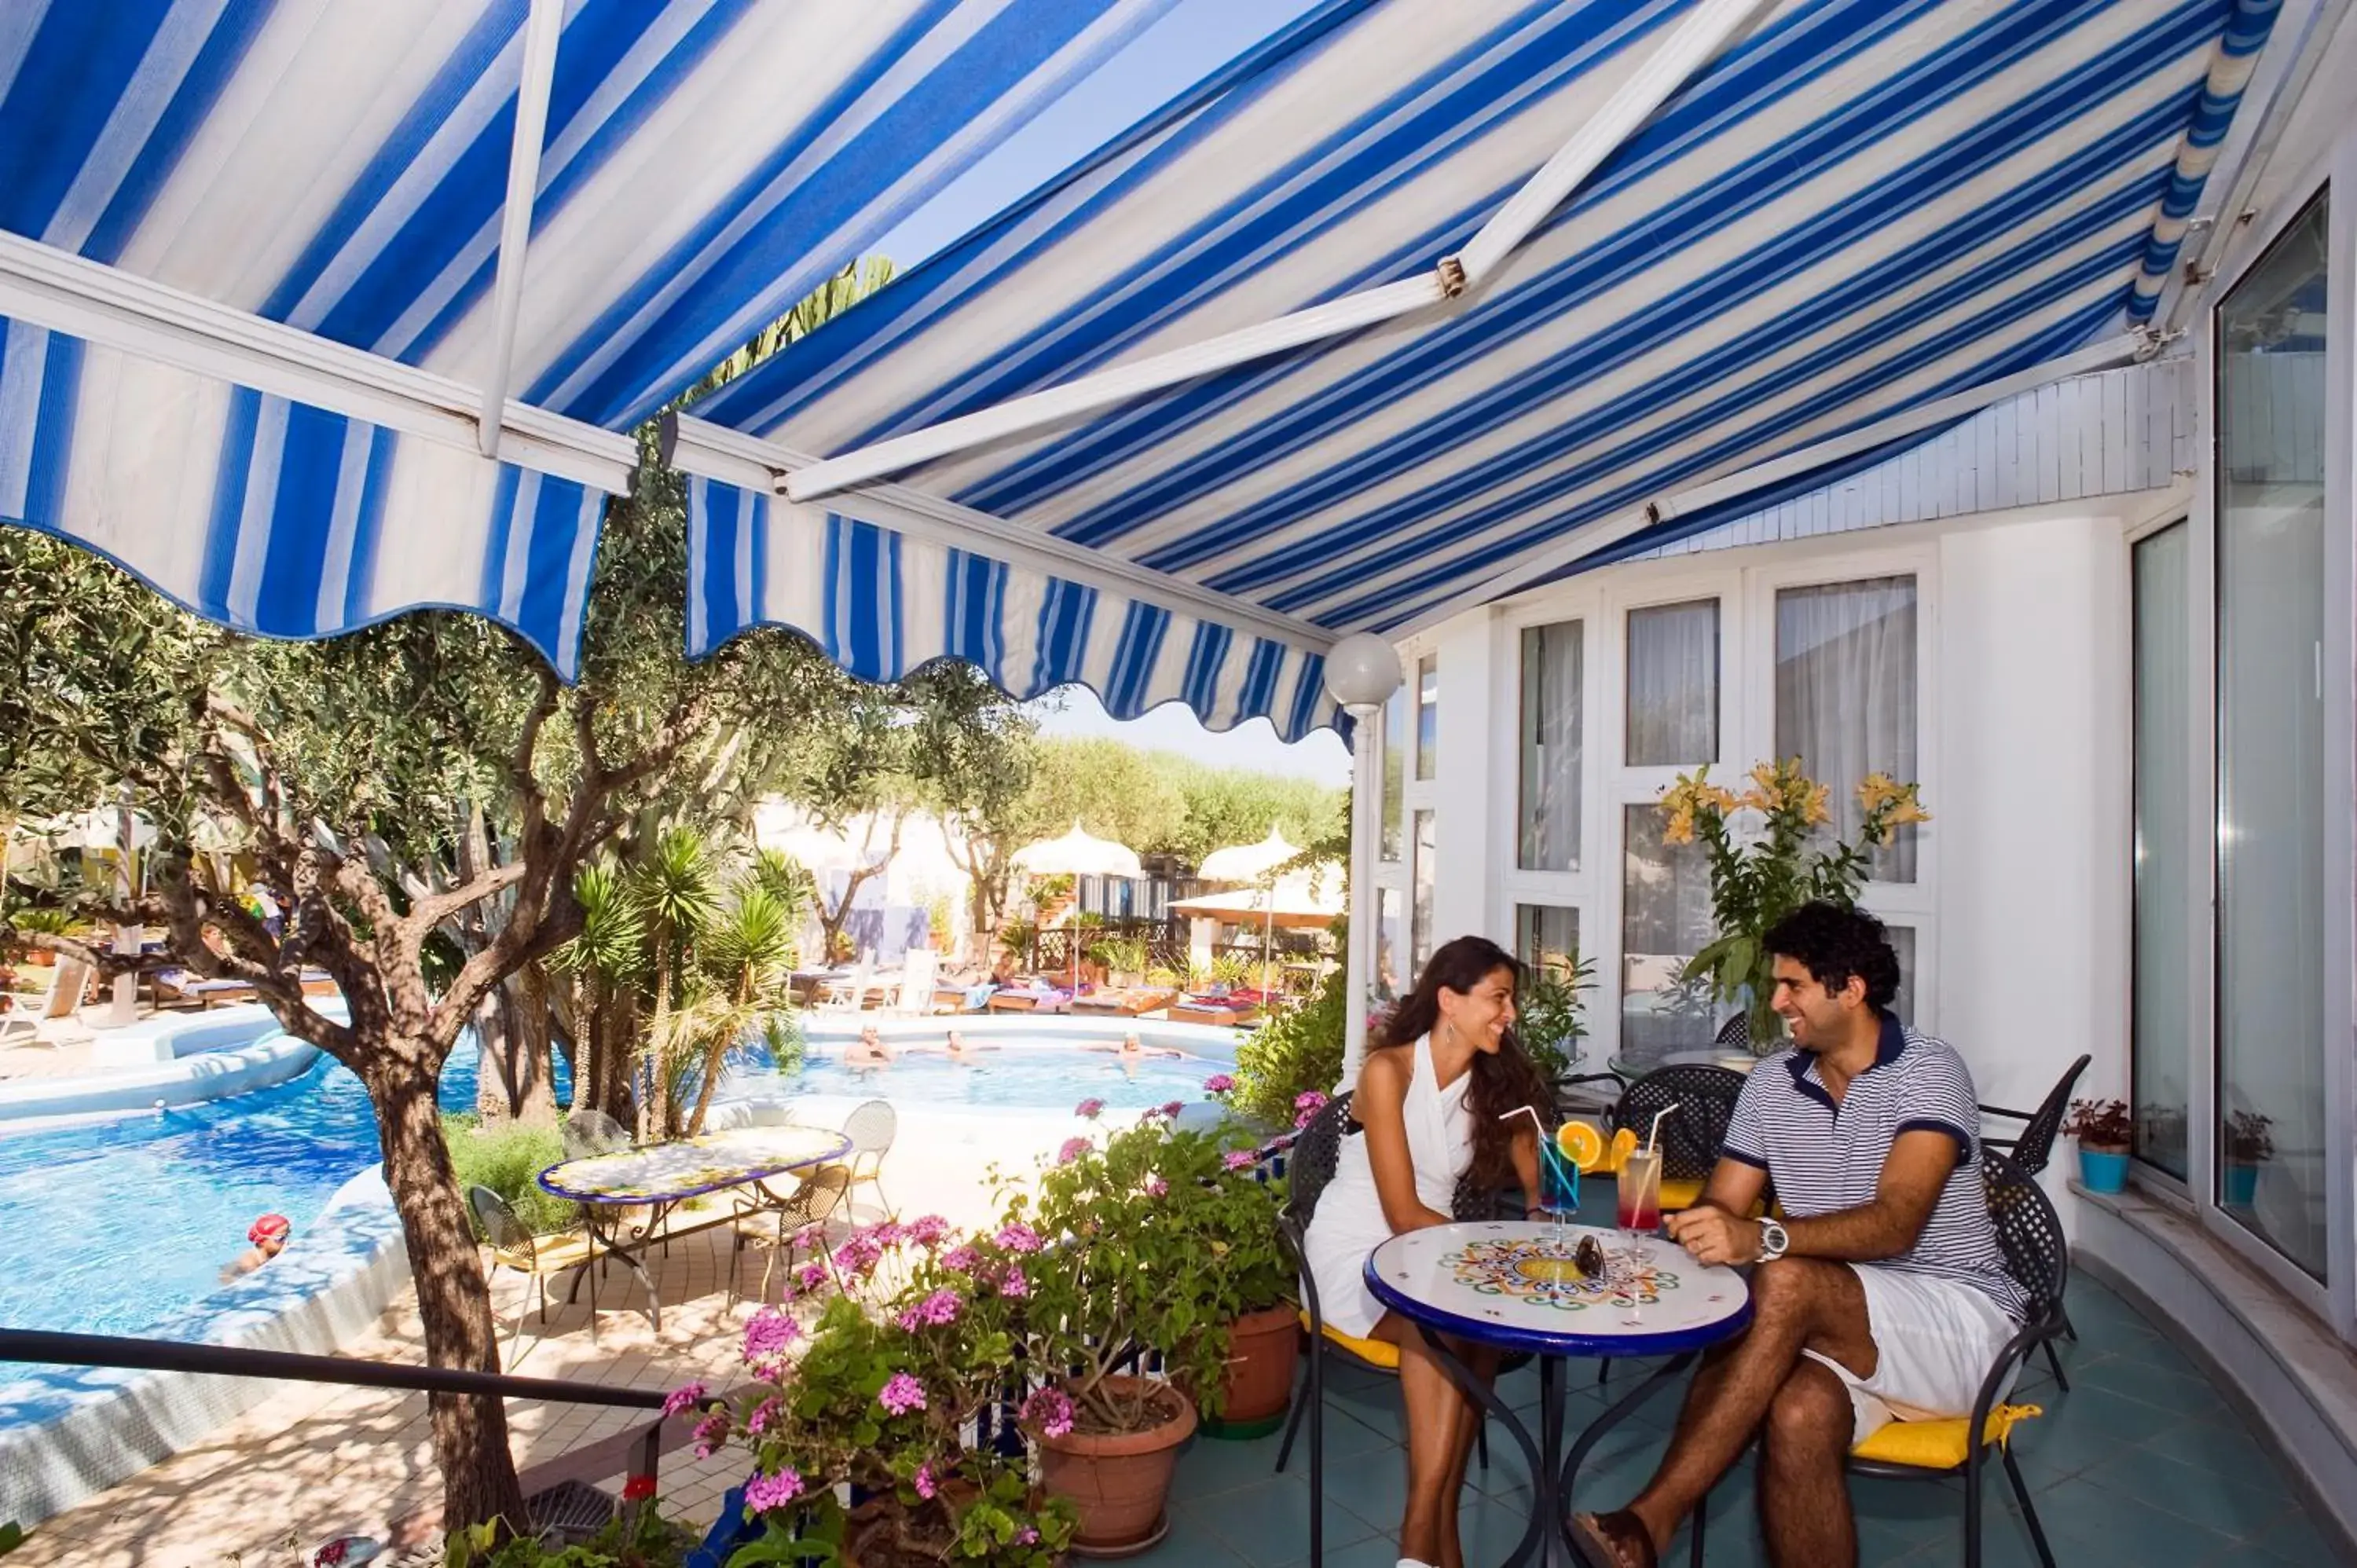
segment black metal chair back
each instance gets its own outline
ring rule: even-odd
[[[1663,1177],[1667,1180],[1706,1181],[1718,1161],[1735,1106],[1746,1081],[1744,1075],[1730,1069],[1704,1065],[1677,1065],[1657,1069],[1631,1084],[1612,1113],[1614,1127],[1631,1129],[1641,1141],[1650,1136],[1655,1117],[1673,1104],[1678,1108],[1662,1121],[1660,1134]]]
[[[2032,1299],[2024,1323],[2030,1327],[2061,1324],[2070,1266],[2068,1245],[2058,1212],[2031,1171],[1999,1151],[1983,1148],[1983,1178],[1991,1220],[2010,1274]]]
[[[560,1125],[560,1134],[564,1152],[567,1159],[591,1156],[627,1150],[632,1146],[631,1135],[609,1114],[592,1109],[582,1109],[567,1116]]]
[[[2040,1173],[2050,1160],[2053,1146],[2066,1115],[2076,1083],[2092,1061],[2091,1055],[2083,1054],[2072,1064],[2040,1106],[2027,1114],[1994,1107],[1981,1107],[1985,1112],[2018,1119],[2025,1122],[2020,1133],[2010,1139],[1986,1140],[2002,1145],[2009,1145],[2010,1160],[2025,1173],[2033,1176]]]
[[[1342,1140],[1348,1132],[1353,1093],[1347,1091],[1335,1095],[1296,1136],[1287,1153],[1287,1191],[1280,1223],[1288,1219],[1295,1222],[1295,1242],[1306,1232],[1320,1197],[1336,1174]]]
[[[1720,1026],[1714,1038],[1714,1046],[1747,1050],[1751,1043],[1749,1013],[1738,1012],[1730,1016]]]
[[[511,1255],[527,1265],[536,1257],[535,1238],[501,1197],[489,1187],[475,1185],[468,1189],[468,1204],[495,1252]]]

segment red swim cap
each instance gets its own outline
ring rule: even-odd
[[[291,1232],[291,1222],[283,1215],[273,1213],[259,1218],[249,1230],[248,1240],[258,1247],[270,1240],[285,1240]]]

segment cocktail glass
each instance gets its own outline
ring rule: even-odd
[[[1659,1230],[1662,1169],[1660,1151],[1654,1149],[1631,1150],[1625,1157],[1617,1176],[1616,1222],[1627,1240],[1627,1251],[1632,1281],[1641,1276],[1643,1262],[1642,1242]],[[1629,1321],[1636,1322],[1639,1315],[1633,1283]]]
[[[1566,1228],[1568,1218],[1577,1213],[1579,1207],[1579,1167],[1562,1154],[1552,1139],[1544,1139],[1539,1144],[1541,1159],[1540,1208],[1553,1220],[1552,1248],[1557,1256],[1569,1256]]]

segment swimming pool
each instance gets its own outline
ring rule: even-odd
[[[995,1036],[969,1040],[976,1051],[973,1064],[950,1062],[938,1047],[896,1044],[897,1058],[888,1069],[846,1066],[843,1044],[821,1040],[807,1047],[800,1068],[780,1072],[764,1051],[748,1052],[723,1081],[722,1098],[810,1095],[888,1099],[909,1106],[1068,1112],[1083,1098],[1100,1098],[1111,1111],[1140,1111],[1173,1101],[1200,1101],[1207,1077],[1228,1069],[1225,1062],[1194,1055],[1149,1053],[1143,1060],[1124,1064],[1108,1052],[1032,1036]]]
[[[221,1269],[244,1249],[247,1227],[262,1212],[285,1213],[300,1234],[344,1183],[382,1158],[374,1122],[360,1081],[325,1056],[307,1073],[280,1086],[203,1104],[71,1127],[0,1136],[0,1326],[170,1338],[192,1327],[188,1308],[221,1288]],[[722,1100],[813,1097],[888,1098],[903,1108],[1069,1113],[1082,1098],[1100,1098],[1114,1112],[1203,1099],[1203,1079],[1230,1065],[1221,1057],[1153,1054],[1130,1065],[1037,1028],[1026,1034],[974,1032],[976,1065],[949,1063],[930,1031],[931,1048],[909,1041],[890,1069],[854,1069],[842,1060],[846,1041],[820,1037],[797,1067],[781,1072],[759,1047],[734,1056],[721,1090]],[[446,1066],[438,1096],[446,1112],[474,1107],[478,1065],[471,1043],[463,1043]]]
[[[205,1104],[81,1126],[0,1137],[0,1326],[23,1328],[173,1338],[193,1304],[221,1288],[220,1271],[244,1249],[247,1227],[262,1212],[284,1212],[300,1233],[347,1180],[381,1160],[380,1146],[365,1091],[350,1071],[323,1057],[309,1072],[281,1086]],[[472,1110],[476,1094],[476,1053],[462,1046],[446,1067],[438,1095],[446,1111]]]

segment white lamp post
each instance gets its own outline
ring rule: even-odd
[[[1345,1050],[1340,1088],[1352,1088],[1366,1049],[1366,1020],[1375,950],[1376,893],[1374,884],[1382,795],[1381,711],[1405,681],[1402,664],[1394,647],[1377,635],[1359,632],[1340,639],[1328,651],[1324,669],[1326,687],[1354,721],[1349,943],[1347,956],[1350,994],[1345,1021]]]

